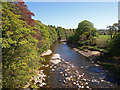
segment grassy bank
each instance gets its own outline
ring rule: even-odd
[[[114,57],[111,56],[108,52],[107,44],[108,44],[110,39],[110,35],[101,35],[94,37],[96,40],[96,45],[91,46],[93,45],[85,45],[81,46],[77,45],[74,46],[73,44],[72,47],[74,47],[78,49],[77,51],[80,50],[78,51],[83,53],[83,56],[85,53],[85,57],[87,54],[89,57],[88,58],[93,60],[91,61],[93,61],[98,64],[102,65],[104,68],[110,72],[114,73],[117,77],[118,76],[120,75],[120,58]],[[100,56],[94,55],[91,54],[92,51],[96,51],[100,52]]]

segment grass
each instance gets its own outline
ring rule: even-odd
[[[101,38],[104,39],[108,40],[112,37],[110,35],[100,35],[93,38],[97,39]]]
[[[107,50],[99,48],[96,46],[92,46],[84,45],[86,46],[77,47],[81,50],[84,50],[86,48],[99,51],[103,52],[107,52],[105,51]]]
[[[77,48],[81,49],[79,50],[84,50],[86,48],[93,50],[97,50],[103,52],[107,52],[105,48],[107,47],[108,41],[109,39],[110,41],[110,35],[101,35],[94,37],[96,40],[95,44],[96,42],[96,46],[85,45]]]
[[[108,45],[110,38],[111,40],[110,35],[100,35],[96,37],[94,37],[96,40],[96,46],[100,48],[106,48]]]

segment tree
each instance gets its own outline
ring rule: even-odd
[[[93,40],[93,37],[96,36],[97,32],[96,28],[94,28],[93,24],[89,21],[85,20],[81,22],[80,22],[76,31],[76,35],[75,33],[78,43],[83,45],[82,42],[86,42],[83,44],[89,44],[88,40]]]
[[[116,36],[119,26],[118,28],[118,23],[115,23],[111,26],[106,27],[108,28],[111,36],[111,40],[112,39]]]
[[[4,9],[3,7],[2,12],[2,65],[3,83],[2,83],[4,88],[9,88],[9,87],[13,88],[17,88],[21,87],[21,88],[26,84],[24,83],[29,82],[30,78],[35,75],[35,74],[34,70],[38,68],[39,66],[38,62],[40,59],[40,55],[38,54],[36,46],[37,46],[38,40],[30,35],[37,33],[33,30],[33,27],[29,26],[26,22],[20,19],[21,16],[20,15],[16,15],[8,9]]]
[[[113,56],[120,57],[120,33],[118,33],[112,40],[110,43],[109,48],[109,50],[108,50],[112,55]]]
[[[66,39],[66,34],[65,31],[67,30],[61,27],[57,27],[56,30],[58,35],[58,39],[61,40],[62,39]]]
[[[16,4],[16,8],[17,6],[20,12],[19,14],[21,15],[21,19],[27,22],[28,25],[33,26],[35,25],[35,22],[33,18],[32,20],[32,16],[34,16],[34,13],[30,12],[27,7],[28,6],[24,4],[26,3],[22,2],[24,1],[22,0],[21,1],[20,3],[19,1],[14,4]]]
[[[120,32],[120,20],[118,20],[118,32]],[[119,3],[120,3],[120,2],[119,1]]]

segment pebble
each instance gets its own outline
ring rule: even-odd
[[[64,83],[68,83],[65,81],[64,79]]]
[[[69,77],[65,77],[67,78],[65,79],[70,81],[70,78]]]
[[[60,72],[60,74],[63,74],[63,72]]]
[[[42,72],[43,72],[43,70],[39,70]]]
[[[57,68],[55,65],[54,68]]]
[[[76,85],[79,86],[78,82]]]
[[[64,61],[64,59],[61,60]]]
[[[81,86],[81,88],[84,88],[84,86]]]
[[[86,81],[86,79],[81,79],[84,81]]]
[[[81,77],[81,75],[78,76]]]
[[[109,81],[106,83],[111,83]]]
[[[52,66],[49,67],[52,68]]]
[[[89,86],[85,87],[88,88],[89,88]]]
[[[81,65],[81,70],[83,68]]]
[[[67,74],[64,75],[67,76]]]
[[[101,81],[96,82],[99,84],[100,82]]]
[[[46,65],[41,65],[44,67]]]
[[[73,82],[74,86],[76,83],[77,82]]]
[[[44,66],[46,67],[50,66],[48,65]]]
[[[80,88],[81,88],[81,86],[77,86]]]
[[[69,69],[65,69],[66,72],[70,70]]]
[[[51,70],[54,71],[54,69]]]
[[[73,65],[72,67],[74,67]]]
[[[88,82],[84,83],[87,85],[88,85]]]
[[[104,82],[104,80],[101,80],[101,82]]]
[[[72,78],[72,76],[69,77]]]
[[[43,83],[38,86],[42,87],[47,84],[45,83]]]
[[[67,65],[69,62],[66,62]]]
[[[69,71],[68,73],[70,73]]]

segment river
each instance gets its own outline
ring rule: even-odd
[[[47,65],[48,63],[49,67],[43,71],[45,72],[43,73],[47,74],[47,78],[46,79],[47,85],[43,87],[52,88],[90,88],[115,88],[120,87],[119,85],[119,81],[113,77],[107,74],[107,72],[105,71],[100,67],[95,66],[95,64],[88,60],[88,59],[77,52],[74,51],[70,46],[65,43],[61,42],[57,42],[51,46],[51,51],[52,49],[53,53],[52,55],[45,56],[46,61],[43,63]],[[57,64],[54,64],[50,62],[51,58],[52,58],[53,54],[59,54],[61,59],[61,62]]]

